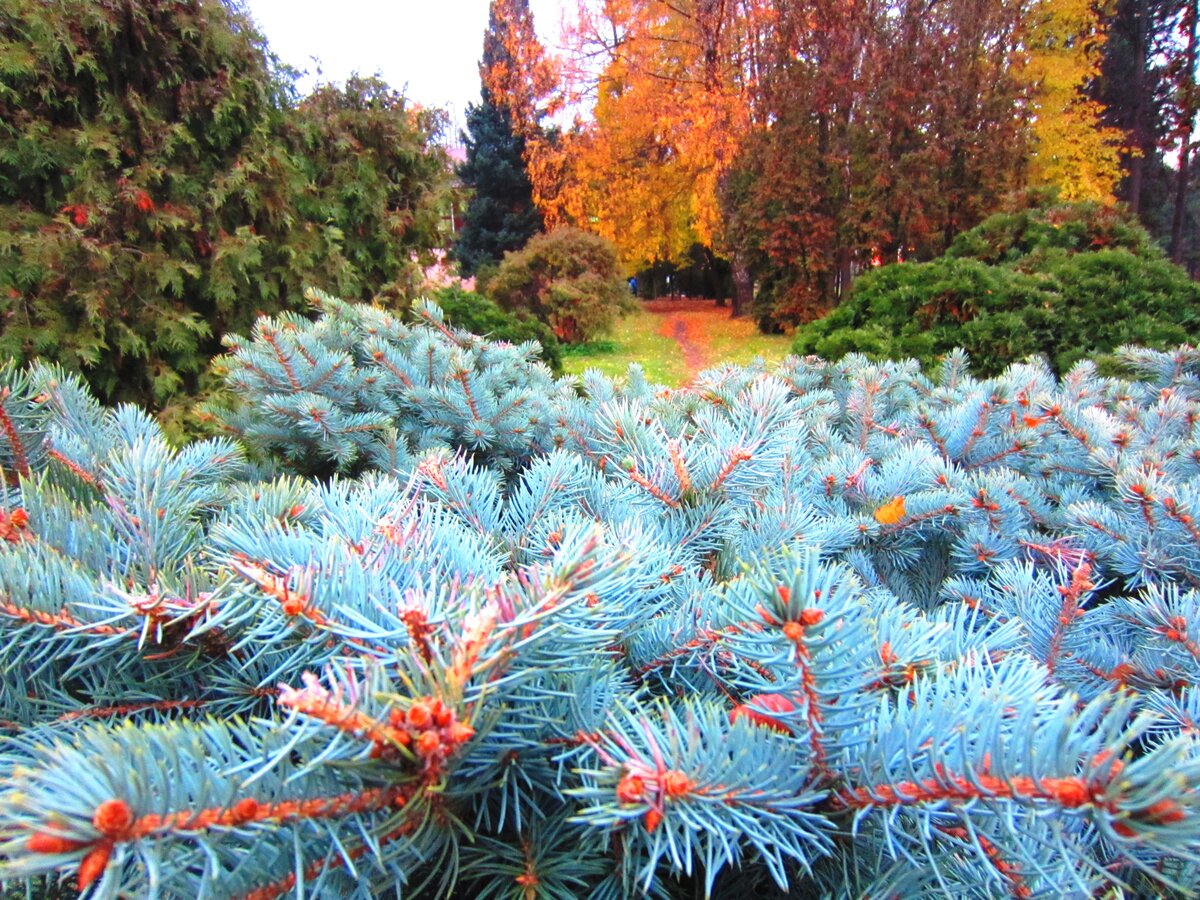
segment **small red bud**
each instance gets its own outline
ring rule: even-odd
[[[752,705],[776,712],[785,713],[793,712],[798,707],[793,699],[783,694],[770,693],[755,695],[749,698],[746,703],[740,704],[731,711],[729,716],[731,723],[742,717],[755,725],[772,728],[782,733],[792,733],[792,729],[783,721],[751,707]]]
[[[289,595],[286,599],[282,601],[281,606],[284,613],[289,616],[297,616],[303,613],[305,606],[303,595]]]
[[[86,843],[68,839],[64,837],[43,832],[37,832],[30,836],[26,843],[27,851],[33,853],[52,854],[71,853],[87,845]]]
[[[694,782],[684,773],[678,770],[668,770],[661,778],[662,788],[667,797],[676,798],[683,796],[690,792],[694,786]]]
[[[86,854],[80,864],[77,876],[77,882],[80,892],[84,891],[102,876],[107,866],[111,855],[112,843],[106,840],[98,844]]]
[[[616,788],[616,794],[619,801],[625,804],[631,804],[641,802],[645,797],[645,783],[641,777],[632,773],[628,773],[621,779]]]
[[[799,621],[803,626],[810,627],[816,625],[824,619],[824,612],[817,608],[807,608],[801,612]]]
[[[432,713],[428,704],[420,701],[411,706],[408,710],[406,718],[407,724],[416,729],[425,729],[430,725],[433,719]]]
[[[439,700],[435,700],[433,704],[433,718],[436,725],[443,728],[451,724],[454,720],[454,716],[453,711],[449,709]]]
[[[661,812],[658,809],[652,808],[647,810],[644,816],[644,825],[648,833],[653,833],[661,823],[663,817]]]
[[[98,831],[110,838],[117,838],[129,830],[134,821],[134,816],[130,806],[122,799],[111,799],[101,803],[96,809],[93,817],[92,824]]]
[[[1164,824],[1181,821],[1186,817],[1184,812],[1174,800],[1168,798],[1160,800],[1140,812],[1138,816],[1153,822]]]
[[[430,757],[436,754],[441,747],[441,739],[436,731],[429,730],[421,733],[417,741],[416,748],[419,755],[423,757]]]

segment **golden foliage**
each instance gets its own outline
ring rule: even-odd
[[[543,128],[543,121],[554,116],[563,108],[563,95],[559,87],[563,77],[556,60],[550,58],[536,36],[528,0],[491,0],[490,18],[480,70],[483,87],[497,105],[509,111],[514,132],[525,141],[524,159],[532,187],[532,200],[542,213],[546,228],[550,230],[576,220],[575,210],[566,205],[570,198],[563,190],[569,159],[567,140],[549,138]]]
[[[599,11],[583,6],[574,35],[577,54],[604,61],[590,85],[595,99],[592,120],[575,136],[568,149],[570,169],[563,206],[582,224],[615,242],[624,263],[630,267],[653,259],[680,259],[695,242],[712,246],[719,241],[722,218],[717,195],[720,178],[731,162],[749,122],[747,94],[743,89],[746,70],[740,55],[747,45],[740,23],[746,4],[714,3],[709,0],[686,0],[668,5],[610,0]]]
[[[1058,186],[1062,200],[1095,200],[1111,203],[1116,185],[1121,176],[1120,152],[1124,136],[1120,130],[1101,124],[1102,105],[1084,95],[1084,88],[1099,72],[1100,52],[1106,38],[1094,3],[1089,0],[1037,0],[1027,15],[1025,38],[1028,59],[1020,74],[1036,88],[1033,99],[1035,107],[1033,125],[1035,149],[1031,165],[1031,182]]]

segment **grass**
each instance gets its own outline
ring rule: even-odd
[[[592,367],[610,376],[624,376],[629,364],[636,362],[641,364],[649,381],[677,387],[687,380],[688,374],[678,342],[657,332],[662,318],[640,308],[620,319],[614,328],[610,339],[567,349],[563,357],[563,369],[566,374],[579,374]]]
[[[567,349],[563,358],[564,372],[576,375],[591,367],[611,376],[623,376],[629,364],[636,362],[641,364],[649,381],[675,387],[685,384],[696,372],[689,369],[680,343],[661,331],[665,316],[640,308],[620,319],[609,339]],[[760,355],[769,362],[780,360],[790,353],[791,338],[779,335],[764,335],[758,332],[753,321],[746,318],[728,319],[724,310],[672,313],[684,322],[686,332],[702,362],[698,370],[724,363],[747,364]]]
[[[791,354],[792,337],[784,335],[766,335],[759,332],[753,320],[749,318],[728,319],[722,323],[723,327],[712,331],[709,346],[713,361],[711,365],[726,363],[745,365],[760,356],[769,362],[777,362]]]

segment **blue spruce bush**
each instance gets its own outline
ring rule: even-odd
[[[1200,352],[1122,350],[1129,378],[1103,377],[1085,361],[1060,378],[1037,360],[977,379],[957,352],[930,378],[917,364],[793,358],[776,368],[717,368],[678,392],[648,384],[635,366],[625,378],[554,379],[529,346],[488,342],[447,326],[435,306],[418,307],[411,322],[314,294],[321,316],[267,318],[223,360],[231,402],[211,412],[228,435],[175,448],[137,408],[102,409],[73,377],[46,365],[0,368],[0,719],[0,881],[22,896],[75,890],[90,898],[462,897],[480,898],[828,896],[887,897],[1192,896],[1200,887]]]

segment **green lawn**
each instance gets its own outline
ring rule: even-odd
[[[665,316],[640,309],[623,317],[616,325],[609,339],[567,350],[563,361],[565,373],[578,374],[589,368],[595,368],[611,376],[622,376],[631,362],[641,363],[649,381],[675,387],[686,383],[695,372],[689,371],[680,343],[658,332]],[[710,311],[675,313],[688,324],[687,333],[706,361],[700,369],[727,362],[745,365],[759,355],[770,361],[778,361],[790,353],[791,337],[760,334],[750,319],[728,319],[724,310],[714,309]]]
[[[615,326],[609,339],[567,350],[563,359],[564,371],[568,374],[579,374],[590,368],[595,368],[610,376],[623,376],[631,362],[641,363],[649,381],[675,386],[685,383],[688,373],[677,341],[657,333],[661,317],[640,309],[624,316]]]
[[[711,334],[710,351],[713,360],[711,364],[730,363],[744,365],[761,356],[768,362],[777,362],[791,354],[792,337],[784,335],[765,335],[758,331],[753,321],[749,319],[728,320],[725,328],[716,330]]]

